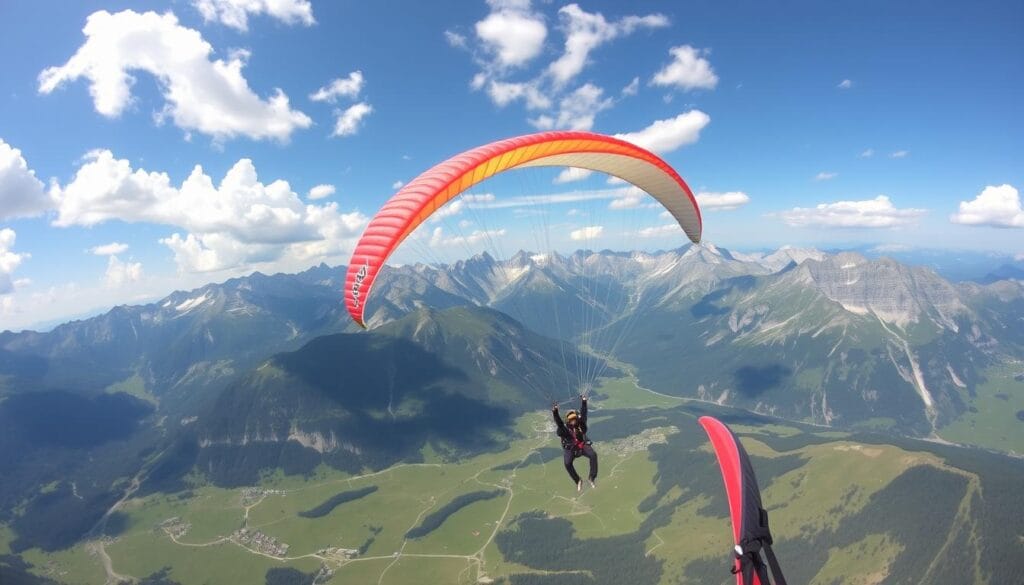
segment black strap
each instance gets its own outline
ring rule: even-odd
[[[736,556],[739,563],[739,568],[731,567],[731,574],[741,574],[743,585],[754,585],[754,576],[756,575],[761,585],[787,585],[786,581],[770,543],[760,540],[746,542],[742,549],[744,554]],[[769,567],[774,578],[774,582],[769,579]],[[761,551],[765,552],[766,565],[761,556]]]
[[[775,580],[775,585],[787,585],[786,581],[776,556],[770,544],[766,544],[763,548],[764,551],[773,576]]]

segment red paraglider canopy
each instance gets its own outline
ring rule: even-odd
[[[693,242],[699,243],[703,224],[698,205],[690,189],[676,171],[658,156],[634,144],[609,136],[587,132],[544,132],[499,141],[469,150],[431,168],[406,185],[388,201],[372,219],[357,245],[349,264],[344,291],[346,306],[354,321],[365,327],[365,303],[377,274],[396,247],[424,221],[450,200],[476,184],[496,174],[513,168],[547,166],[563,166],[590,169],[618,177],[646,191],[666,208]]]
[[[724,423],[710,416],[704,416],[698,420],[711,440],[723,477],[728,500],[733,530],[736,560],[733,571],[736,575],[738,585],[770,585],[766,566],[761,556],[763,552],[775,578],[776,585],[787,585],[772,549],[773,540],[768,525],[767,512],[763,509],[760,492],[750,459],[738,438]]]

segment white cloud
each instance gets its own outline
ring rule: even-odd
[[[550,98],[540,90],[539,85],[536,81],[528,82],[507,82],[492,80],[486,84],[487,92],[493,103],[500,107],[504,107],[513,102],[522,99],[529,110],[537,110],[549,108],[552,103]]]
[[[674,60],[657,72],[651,80],[652,84],[658,86],[670,86],[685,90],[700,89],[711,89],[715,88],[719,80],[706,57],[710,52],[706,49],[697,49],[689,45],[675,46],[669,51]]]
[[[467,48],[467,40],[465,36],[450,30],[445,30],[444,35],[447,43],[454,48]]]
[[[134,101],[130,91],[135,81],[131,71],[144,71],[155,76],[166,103],[156,117],[158,123],[169,118],[186,132],[196,131],[220,140],[243,136],[258,139],[287,140],[294,130],[311,126],[312,120],[301,112],[290,108],[288,97],[279,88],[265,101],[255,94],[242,74],[246,54],[237,52],[226,61],[221,59],[211,60],[213,48],[197,31],[181,26],[172,12],[161,15],[154,12],[139,13],[128,10],[116,14],[100,11],[90,15],[83,30],[87,40],[63,66],[46,68],[39,76],[39,91],[46,95],[63,85],[83,77],[88,78],[95,109],[106,117],[117,117]]]
[[[566,215],[571,217],[575,216],[580,215],[582,214],[581,210],[580,210],[576,208],[571,208],[573,209],[568,210],[566,214]]]
[[[588,13],[575,4],[570,4],[559,9],[561,23],[560,27],[565,33],[564,53],[548,66],[548,71],[556,86],[563,86],[577,76],[586,66],[589,54],[599,46],[618,37],[628,35],[640,28],[659,28],[668,26],[669,22],[666,16],[658,14],[642,16],[628,16],[613,22],[608,22],[601,13]]]
[[[639,77],[634,77],[630,83],[621,90],[621,94],[624,96],[633,96],[638,94],[640,82]]]
[[[898,150],[890,153],[890,158],[897,159],[904,158],[909,155],[909,151],[905,150]]]
[[[540,54],[547,35],[547,28],[541,15],[531,10],[529,1],[513,2],[490,0],[491,12],[482,20],[476,23],[475,32],[483,43],[486,51],[493,56],[495,65],[500,68],[515,67],[524,65]]]
[[[61,227],[75,225],[90,226],[113,220],[150,223],[178,227],[190,233],[176,234],[160,240],[174,252],[180,271],[189,272],[229,269],[258,262],[269,262],[280,258],[301,259],[338,255],[350,248],[368,218],[357,212],[339,213],[337,203],[321,205],[303,203],[286,181],[279,180],[268,184],[260,183],[251,160],[241,158],[227,173],[218,185],[197,165],[180,187],[175,187],[166,173],[133,170],[127,160],[117,160],[109,150],[91,152],[70,183],[62,187],[56,184],[50,190],[58,206],[54,225]]]
[[[352,72],[345,78],[338,78],[325,85],[309,96],[312,101],[335,103],[339,97],[354,98],[358,97],[364,85],[365,81],[364,77],[361,71],[357,70]]]
[[[750,200],[749,196],[745,193],[736,191],[737,192],[701,192],[696,194],[695,197],[702,211],[723,211],[734,210],[747,204]]]
[[[660,154],[671,152],[683,146],[695,143],[699,138],[700,132],[710,121],[710,116],[699,110],[692,110],[672,118],[656,121],[644,129],[634,132],[615,135],[616,137]]]
[[[13,250],[16,240],[16,232],[12,229],[8,228],[0,229],[0,295],[5,295],[12,292],[15,287],[15,282],[12,275],[24,260],[31,256],[26,253],[15,253]]]
[[[129,245],[117,242],[112,242],[112,243],[96,246],[89,249],[89,252],[98,256],[112,256],[124,253],[129,249]]]
[[[558,117],[555,123],[556,127],[574,130],[590,130],[593,126],[595,117],[598,113],[611,107],[614,102],[610,97],[602,99],[603,89],[588,82],[560,100]]]
[[[205,273],[225,270],[248,263],[260,262],[272,260],[274,256],[271,252],[272,247],[267,245],[246,245],[231,237],[218,233],[198,235],[190,233],[183,237],[180,233],[175,233],[158,241],[173,251],[175,262],[180,273]]]
[[[492,193],[467,193],[460,195],[460,199],[461,199],[469,203],[490,203],[496,201],[496,196]]]
[[[813,208],[797,208],[773,214],[789,225],[798,227],[813,226],[847,228],[886,228],[913,225],[919,217],[925,214],[926,210],[913,208],[897,209],[886,195],[880,195],[874,199],[858,201],[842,201],[831,203],[822,203]]]
[[[356,134],[360,127],[362,120],[368,115],[373,112],[372,106],[365,102],[361,102],[351,106],[342,112],[338,113],[334,130],[331,136],[348,136]]]
[[[950,221],[957,224],[1009,228],[1019,228],[1024,227],[1024,210],[1018,190],[1009,184],[1005,184],[997,186],[987,186],[973,200],[960,202],[958,212],[950,216]]]
[[[533,126],[539,130],[549,130],[553,128],[555,124],[555,119],[548,115],[542,115],[527,120]]]
[[[567,87],[587,65],[589,57],[595,49],[613,39],[626,36],[640,29],[668,26],[668,19],[661,15],[627,16],[610,22],[599,13],[587,13],[576,4],[570,4],[560,9],[560,30],[565,36],[564,49],[560,56],[531,78],[519,80],[510,78],[511,74],[541,55],[547,35],[547,27],[542,14],[532,9],[529,0],[488,0],[491,10],[487,17],[475,25],[481,49],[473,51],[475,61],[481,70],[473,76],[469,87],[474,91],[484,91],[492,102],[500,108],[520,101],[531,114],[527,122],[541,131],[554,128],[587,129],[593,127],[596,114],[614,105],[614,100],[603,96],[603,90],[592,83],[587,83],[570,91]],[[634,95],[640,83],[637,79],[623,90],[623,95]],[[450,43],[459,41],[446,34]]]
[[[692,110],[674,118],[663,120],[657,120],[647,127],[639,131],[615,135],[615,137],[632,143],[660,154],[665,154],[686,145],[696,142],[699,138],[700,131],[710,122],[710,116],[698,110]],[[557,184],[561,184],[583,180],[589,178],[594,172],[587,169],[567,168],[559,173],[553,181]],[[612,177],[607,181],[611,184],[619,184],[625,182],[615,177]]]
[[[572,167],[569,167],[564,169],[557,175],[553,181],[556,184],[561,184],[583,180],[589,177],[594,173],[588,169]]]
[[[39,215],[52,207],[52,202],[46,194],[43,183],[35,176],[35,172],[29,167],[20,150],[9,145],[0,138],[0,220],[5,220],[22,217],[31,217]]]
[[[614,210],[634,209],[640,206],[643,200],[641,196],[637,195],[632,195],[621,198],[612,200],[609,204],[609,209]]]
[[[400,189],[404,184],[404,182],[400,180],[396,180],[396,181],[392,183],[391,188],[395,190]]]
[[[858,156],[860,158],[869,158],[873,157],[875,153],[874,149],[870,148],[868,148],[861,152]]]
[[[603,234],[604,226],[587,226],[570,232],[570,236],[571,240],[576,241],[591,240],[599,237]]]
[[[335,186],[330,184],[320,184],[313,187],[308,191],[307,198],[310,200],[316,200],[323,199],[332,195],[335,194],[336,190]]]
[[[853,87],[853,82],[849,79],[843,79],[836,87],[840,89],[849,89]]]
[[[428,221],[435,223],[443,221],[447,218],[459,215],[467,207],[467,202],[461,198],[456,198],[435,211],[430,217]]]
[[[308,27],[316,23],[309,0],[192,0],[192,4],[200,13],[206,22],[215,21],[240,31],[248,31],[248,16],[265,14],[287,24],[302,24]]]
[[[505,236],[507,232],[505,229],[489,230],[476,230],[467,235],[451,236],[445,238],[443,228],[437,226],[431,234],[428,244],[432,247],[441,247],[466,246],[475,245]]]
[[[115,255],[110,255],[109,257],[107,269],[104,276],[105,285],[111,288],[116,288],[139,281],[142,277],[142,264],[139,262],[123,262]]]
[[[678,223],[673,223],[657,226],[644,228],[638,231],[637,236],[644,238],[655,238],[675,235],[682,230]]]
[[[815,181],[824,181],[832,179],[838,176],[838,173],[832,172],[822,171],[817,174],[814,178]]]

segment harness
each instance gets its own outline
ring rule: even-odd
[[[746,585],[758,582],[762,585],[786,585],[786,581],[772,547],[773,539],[768,526],[767,512],[763,509],[759,509],[758,526],[753,530],[753,534],[735,547],[734,553],[739,566],[735,566],[730,570],[734,574],[739,574],[742,578],[742,583]],[[769,580],[769,568],[774,580]],[[762,552],[765,558],[762,560]]]
[[[585,435],[579,427],[571,428],[568,429],[572,436],[565,437],[562,442],[564,449],[572,449],[575,455],[579,453],[588,445],[592,445],[592,441],[588,440]]]

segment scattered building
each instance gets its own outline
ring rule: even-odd
[[[173,517],[167,519],[160,523],[159,528],[174,539],[178,539],[184,537],[188,532],[191,527],[191,524],[177,517]]]
[[[269,495],[285,495],[284,490],[267,489],[256,487],[246,487],[241,490],[241,503],[243,507],[246,507],[254,505],[258,503],[264,498]]]
[[[289,549],[289,545],[279,541],[277,539],[257,530],[251,530],[247,528],[241,528],[233,533],[231,539],[238,543],[257,552],[278,557],[284,557]]]

